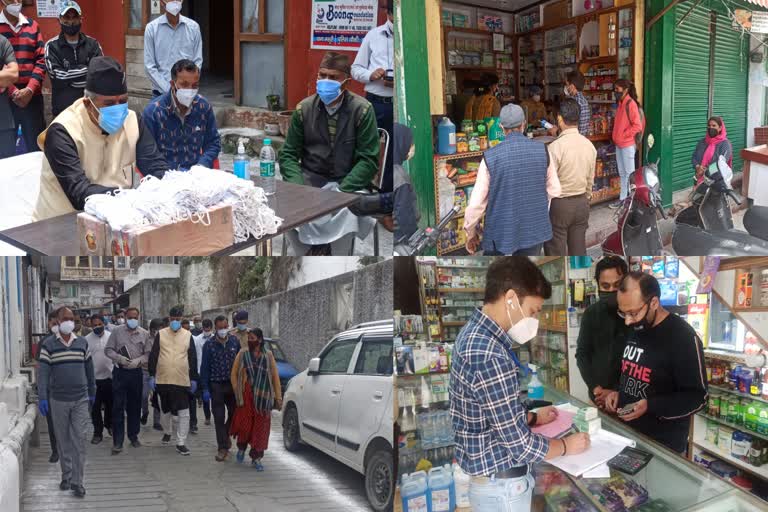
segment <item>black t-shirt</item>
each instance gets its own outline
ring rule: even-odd
[[[0,93],[0,131],[15,129],[15,122],[12,113],[10,96],[7,90]],[[0,35],[0,68],[4,68],[5,66],[16,62],[14,50],[12,45],[4,36]]]
[[[641,417],[627,424],[679,453],[686,450],[690,416],[704,407],[707,397],[706,373],[702,343],[691,326],[677,315],[670,314],[660,324],[644,333],[631,332],[624,350],[621,365],[619,408],[646,398],[649,410]]]

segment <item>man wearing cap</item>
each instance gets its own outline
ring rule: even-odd
[[[386,0],[387,19],[386,23],[368,32],[363,40],[351,69],[352,75],[355,80],[365,84],[366,98],[373,106],[376,116],[378,128],[386,130],[393,139],[393,124],[394,60],[393,56],[394,40],[393,13],[393,0]],[[392,190],[392,178],[391,171],[387,171],[385,175],[382,190],[387,192]],[[385,169],[392,169],[392,152],[393,144],[390,143]]]
[[[495,254],[535,256],[540,254],[544,243],[553,237],[549,214],[549,198],[559,196],[560,186],[556,175],[548,170],[549,158],[545,144],[526,138],[524,133],[527,123],[523,109],[519,105],[509,104],[500,111],[500,122],[505,132],[505,141],[486,151],[479,168],[476,183],[471,195],[465,216],[466,246],[469,253],[474,254],[481,246],[485,255]],[[485,225],[480,242],[479,224],[485,215]]]
[[[61,28],[61,33],[48,41],[45,46],[45,60],[52,86],[52,113],[55,117],[83,96],[89,63],[94,58],[103,55],[100,44],[93,38],[82,33],[82,10],[78,3],[72,0],[68,0],[62,3],[59,20]]]
[[[234,326],[229,334],[236,337],[240,343],[241,349],[248,348],[248,336],[247,332],[248,328],[248,312],[244,310],[240,310],[234,314]]]
[[[279,156],[280,169],[284,180],[293,183],[310,185],[319,188],[328,188],[352,193],[367,188],[377,172],[379,157],[379,140],[374,109],[370,102],[348,90],[346,85],[350,78],[350,65],[348,56],[328,51],[321,62],[317,79],[317,93],[301,101],[293,114],[285,144]],[[366,218],[361,218],[360,223],[341,214],[305,227],[314,231],[315,239],[323,237],[326,232],[342,233],[342,237],[331,241],[330,254],[347,255],[345,244],[351,246],[353,234],[364,231]],[[287,233],[296,254],[302,256],[314,249],[294,229]]]
[[[134,171],[162,178],[168,167],[158,150],[154,140],[140,116],[128,109],[128,98],[125,72],[120,64],[110,57],[96,57],[91,60],[86,79],[85,97],[78,100],[60,114],[38,140],[38,145],[45,153],[39,194],[33,217],[37,221],[83,209],[87,196],[106,193],[119,188],[132,188],[134,181]]]
[[[200,70],[203,65],[203,46],[201,32],[199,24],[193,20],[180,14],[184,2],[177,0],[160,0],[165,12],[146,26],[144,40],[144,64],[146,73],[152,84],[153,96],[157,97],[171,90],[171,71],[174,64],[183,59],[192,60]]]
[[[14,121],[14,130],[20,125],[27,152],[35,151],[37,138],[45,127],[42,87],[46,71],[44,55],[45,44],[40,27],[36,21],[22,15],[22,0],[0,0],[0,35],[6,38],[13,47],[19,71],[18,80],[6,88],[12,103],[11,108]]]

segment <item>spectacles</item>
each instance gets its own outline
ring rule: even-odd
[[[649,306],[651,301],[648,301],[643,304],[643,306],[637,310],[633,312],[626,312],[618,311],[617,313],[620,318],[624,319],[628,318],[637,320],[642,310]]]

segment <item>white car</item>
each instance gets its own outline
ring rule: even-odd
[[[334,337],[317,356],[311,360],[308,368],[291,379],[284,397],[282,415],[284,445],[289,452],[299,449],[302,442],[312,446],[363,474],[368,501],[376,512],[392,509],[394,491],[393,468],[393,321],[388,320],[361,324]]]

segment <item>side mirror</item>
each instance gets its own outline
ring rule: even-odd
[[[320,358],[314,358],[310,360],[308,368],[308,375],[313,376],[313,375],[317,375],[319,374],[320,366]]]

